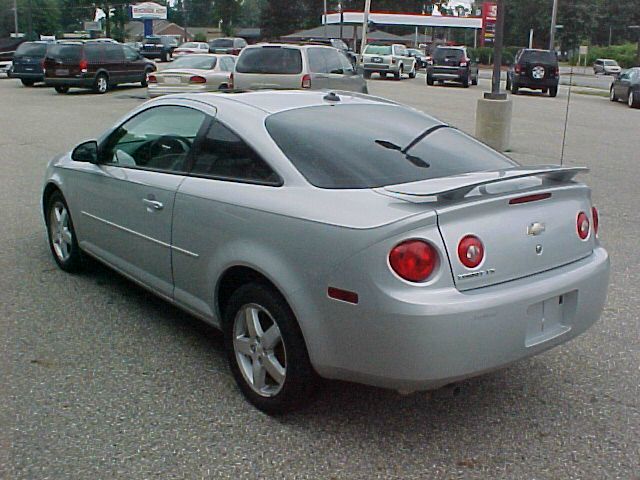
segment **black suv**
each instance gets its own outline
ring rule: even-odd
[[[239,55],[242,49],[246,47],[247,43],[245,39],[238,37],[232,38],[218,38],[208,42],[209,48],[210,53],[217,54],[222,54]]]
[[[140,49],[140,53],[147,58],[159,58],[160,60],[165,62],[172,58],[173,52],[178,46],[178,42],[174,37],[166,36],[150,36],[143,39],[142,46]]]
[[[527,49],[520,49],[515,57],[515,61],[507,73],[506,89],[511,91],[513,94],[517,94],[520,88],[524,88],[540,90],[544,93],[548,92],[551,97],[556,97],[560,78],[558,60],[555,52],[547,50]]]
[[[156,70],[155,64],[141,56],[138,52],[127,46],[118,43],[98,42],[87,41],[85,42],[60,42],[48,48],[44,63],[46,85],[54,87],[58,93],[66,93],[70,87],[91,88],[97,93],[105,93],[110,87],[123,83],[139,83],[146,88],[148,74]]]
[[[470,84],[474,85],[478,85],[478,66],[476,62],[470,59],[466,47],[461,46],[449,47],[439,46],[435,49],[432,60],[427,64],[427,76],[426,81],[428,85],[433,85],[435,81],[442,82],[449,80],[455,81],[461,83],[464,88],[469,87]]]
[[[44,73],[43,64],[48,45],[51,45],[52,43],[41,41],[35,41],[33,42],[24,42],[18,47],[14,55],[11,73],[12,78],[19,78],[24,86],[32,86],[37,82],[44,82]]]

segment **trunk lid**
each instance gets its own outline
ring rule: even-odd
[[[438,218],[438,225],[446,248],[455,285],[461,291],[483,287],[521,278],[555,268],[578,260],[591,254],[595,244],[591,208],[590,189],[583,184],[557,181],[569,178],[572,169],[561,169],[554,178],[552,170],[546,170],[552,178],[541,178],[533,173],[502,181],[468,182],[464,188],[450,188],[437,196],[451,195],[461,201],[455,203],[439,202],[434,205]],[[482,241],[484,248],[484,260],[475,268],[466,268],[458,257],[458,246],[461,239],[468,235],[474,235]],[[577,234],[577,217],[580,212],[585,212],[591,225],[589,236],[584,241]],[[403,193],[396,185],[395,194],[415,195],[416,188],[406,187]],[[437,179],[433,182],[446,182],[448,179]],[[542,198],[530,196],[542,194]],[[479,177],[486,174],[478,171]]]

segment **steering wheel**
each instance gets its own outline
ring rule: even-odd
[[[149,154],[151,158],[167,155],[185,154],[188,153],[191,147],[191,142],[187,139],[178,136],[168,135],[163,135],[156,139],[151,145],[149,149]]]

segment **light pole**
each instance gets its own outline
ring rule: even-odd
[[[371,7],[371,0],[365,0],[365,6],[363,18],[362,34],[360,50],[361,55],[363,55],[365,46],[366,46],[367,38],[368,20]]]
[[[323,16],[324,32],[324,36],[325,40],[328,36],[327,29],[327,0],[324,0],[323,2],[324,18]]]
[[[554,0],[552,12],[551,24],[550,35],[549,50],[555,50],[555,39],[556,25],[558,5],[558,0]]]
[[[640,66],[640,25],[629,25],[628,28],[637,32],[637,37],[638,35],[637,42],[637,49],[636,60],[637,66]]]
[[[17,0],[14,0],[13,5],[14,3],[14,9],[13,7],[14,13],[14,29],[16,36],[17,39],[18,35],[18,17]]]

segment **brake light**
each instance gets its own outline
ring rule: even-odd
[[[311,77],[309,74],[305,74],[302,79],[301,86],[303,88],[307,89],[311,88]]]
[[[433,273],[437,265],[438,259],[438,255],[434,247],[422,240],[408,240],[397,245],[389,252],[389,263],[394,272],[402,278],[412,282],[422,282],[427,280]]]
[[[584,212],[580,212],[577,217],[577,233],[581,240],[586,240],[589,235],[590,227],[589,220],[587,216]]]
[[[193,84],[202,84],[206,83],[206,78],[196,75],[190,77],[189,82]]]
[[[235,49],[232,49],[231,54],[234,55],[239,55],[241,50],[242,49],[237,48],[233,48]]]
[[[147,82],[150,83],[157,83],[157,79],[155,75],[149,73]]]
[[[598,236],[599,222],[599,213],[596,207],[592,207],[592,217],[594,233]]]
[[[86,73],[88,68],[88,63],[86,59],[82,59],[79,63],[79,67],[82,73]]]
[[[555,67],[554,72],[555,76],[559,76],[559,67]]]
[[[521,65],[517,64],[515,66],[515,73],[520,74],[522,70],[522,69]]]
[[[484,246],[480,239],[473,235],[467,235],[461,239],[458,245],[458,256],[461,263],[466,267],[471,269],[475,268],[481,264],[484,258]]]
[[[465,59],[460,61],[459,66],[464,67],[466,67],[468,64],[469,59]]]
[[[543,193],[539,194],[534,194],[526,196],[514,198],[509,201],[509,204],[512,205],[532,202],[546,199],[551,197],[553,195],[550,193]]]

